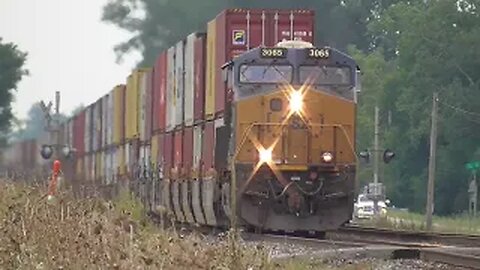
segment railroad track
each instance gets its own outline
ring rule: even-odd
[[[327,232],[323,238],[310,236],[275,233],[264,233],[260,234],[248,232],[241,232],[240,236],[245,241],[252,241],[273,242],[280,246],[285,245],[294,245],[308,247],[309,252],[302,254],[282,254],[274,257],[281,260],[293,257],[301,257],[310,258],[314,257],[329,258],[368,258],[391,259],[417,259],[473,269],[480,269],[480,236],[472,235],[461,235],[455,234],[400,231],[350,225],[335,231]],[[189,229],[198,231],[198,227]],[[211,230],[204,228],[204,233]]]
[[[399,231],[353,226],[348,226],[333,232],[327,232],[324,239],[274,234],[258,234],[246,233],[242,235],[245,240],[257,240],[275,242],[279,244],[292,244],[308,246],[312,250],[317,250],[306,254],[284,255],[278,256],[277,259],[287,259],[292,256],[309,258],[313,257],[332,258],[364,258],[368,257],[386,259],[417,259],[473,269],[480,269],[480,237],[473,235],[458,235],[452,234]]]
[[[397,243],[400,245],[409,245],[407,244],[422,246],[422,245],[434,247],[448,246],[469,247],[480,247],[480,235],[450,234],[452,233],[436,233],[422,232],[404,231],[383,229],[350,225],[340,228],[339,230],[331,232],[327,232],[326,237],[330,239],[344,239],[373,242]]]

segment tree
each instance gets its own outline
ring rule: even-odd
[[[113,24],[129,32],[133,35],[129,40],[116,46],[115,49],[120,61],[122,55],[132,50],[142,51],[143,56],[143,60],[138,66],[151,66],[160,52],[186,37],[190,33],[196,31],[205,31],[207,22],[214,17],[217,13],[228,5],[230,1],[218,0],[192,1],[186,0],[166,0],[162,1],[152,0],[111,0],[104,8],[102,20]]]
[[[376,0],[359,1],[349,0],[342,1],[332,0],[321,0],[314,3],[310,0],[266,0],[262,1],[242,0],[207,0],[203,1],[169,0],[160,1],[152,0],[112,0],[105,6],[102,19],[106,22],[111,23],[133,34],[129,40],[116,46],[115,50],[120,60],[122,55],[132,50],[143,51],[143,60],[138,66],[151,66],[155,60],[159,52],[168,48],[194,31],[205,31],[206,23],[223,9],[232,7],[243,8],[275,8],[279,9],[306,8],[316,10],[316,33],[318,45],[329,45],[344,51],[350,43],[365,51],[371,47],[371,37],[367,35],[367,24],[376,19],[383,10],[399,0],[380,1]]]
[[[11,134],[10,137],[13,140],[23,140],[36,139],[40,137],[44,131],[47,123],[45,119],[43,110],[42,110],[39,102],[32,105],[29,109],[27,119],[21,120],[17,120],[17,124],[20,128],[16,131]],[[61,113],[58,117],[60,123],[67,121],[67,116]]]
[[[0,134],[7,134],[10,129],[13,116],[11,108],[11,103],[13,99],[13,91],[16,90],[18,82],[21,80],[23,76],[28,75],[28,71],[23,68],[26,60],[27,54],[22,52],[12,43],[3,43],[0,37],[0,110]]]
[[[385,142],[397,151],[397,162],[391,164],[387,170],[390,193],[399,205],[423,211],[425,203],[430,124],[431,99],[433,91],[440,92],[439,136],[438,142],[436,189],[436,212],[442,214],[457,212],[466,208],[467,172],[463,170],[463,164],[472,158],[480,140],[480,115],[475,113],[480,95],[480,76],[477,71],[480,67],[480,54],[474,44],[480,44],[480,21],[478,11],[470,4],[465,1],[438,1],[410,2],[393,5],[384,12],[379,20],[369,25],[370,32],[375,36],[376,47],[384,50],[386,59],[395,65],[393,76],[376,79],[383,86],[385,94],[380,98],[382,107],[392,111],[393,119],[392,125],[385,134]]]

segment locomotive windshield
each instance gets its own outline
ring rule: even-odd
[[[293,72],[293,67],[288,65],[242,65],[240,68],[240,82],[245,83],[283,83],[288,82],[289,84],[292,80]]]
[[[300,66],[299,71],[299,75],[300,83],[307,83],[317,85],[338,85],[338,86],[351,84],[351,77],[352,79],[350,68],[346,67],[312,66]]]

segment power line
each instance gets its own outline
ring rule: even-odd
[[[437,102],[451,109],[464,114],[480,117],[480,113],[474,112],[469,111],[453,105],[451,105],[447,103],[442,101],[443,100],[438,99]]]

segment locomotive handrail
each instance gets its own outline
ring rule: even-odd
[[[249,124],[249,125],[242,135],[242,140],[233,157],[233,161],[235,161],[237,156],[239,153],[252,128],[256,126],[286,126],[290,125],[287,123],[283,123],[263,122],[256,122],[254,123],[239,123],[242,124]],[[330,128],[328,127],[338,128],[342,131],[346,139],[352,153],[354,153],[356,163],[358,163],[358,157],[353,146],[353,144],[348,135],[345,129],[345,126],[350,126],[352,125],[332,124],[322,124],[312,123],[307,124],[311,127],[323,127]]]
[[[231,196],[232,200],[231,209],[231,217],[232,221],[231,226],[232,230],[236,231],[237,223],[237,219],[236,215],[237,211],[237,184],[236,173],[235,162],[242,148],[246,141],[249,134],[253,127],[258,126],[286,126],[289,124],[285,123],[259,122],[251,123],[249,125],[243,133],[240,143],[237,148],[234,154],[230,163],[232,183],[231,188]],[[350,140],[346,131],[344,125],[336,124],[309,124],[309,126],[314,127],[330,127],[339,128],[343,132],[352,151],[354,153],[356,164],[358,164],[358,158],[355,152],[352,141]],[[236,235],[234,232],[234,238]],[[247,185],[248,183],[244,184]]]

